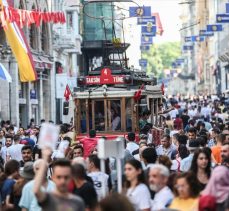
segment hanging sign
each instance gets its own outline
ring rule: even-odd
[[[150,50],[150,46],[148,45],[141,45],[140,48],[141,51],[149,51]]]
[[[213,25],[207,25],[207,31],[212,32],[224,31],[223,30],[223,28],[221,24],[217,24]]]
[[[147,63],[148,63],[147,59],[140,59],[139,61],[139,65],[142,67],[147,67]]]
[[[86,83],[87,85],[104,84],[125,84],[124,78],[125,80],[125,75],[112,75],[111,73],[111,69],[107,68],[103,68],[101,71],[101,75],[99,76],[86,76]]]
[[[216,22],[219,23],[229,23],[229,14],[217,14],[216,17]]]
[[[183,46],[183,50],[193,50],[194,47],[192,46]]]
[[[142,36],[141,39],[141,45],[148,45],[153,43],[153,38],[151,37],[146,36]]]
[[[144,6],[142,7],[129,7],[129,17],[150,17],[151,15],[151,7],[149,6]]]
[[[146,25],[150,23],[153,25],[156,25],[156,17],[154,16],[150,17],[139,17],[137,20],[137,24],[140,25]]]
[[[229,3],[226,3],[226,13],[229,13]]]
[[[207,37],[214,36],[214,32],[209,32],[206,30],[200,30],[199,33],[200,37],[201,36]]]

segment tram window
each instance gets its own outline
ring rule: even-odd
[[[146,98],[141,98],[139,106],[139,112],[140,116],[143,112],[143,111],[148,110],[147,103],[147,102]]]
[[[131,132],[132,130],[132,112],[131,103],[131,99],[129,98],[130,99],[126,99],[126,128],[127,132]]]
[[[80,103],[80,109],[81,107],[80,111],[81,109],[80,121],[81,129],[81,133],[86,133],[87,131],[86,115],[86,102],[85,100],[81,100]]]
[[[104,107],[104,101],[95,101],[95,106],[94,104],[95,112],[95,130],[100,131],[104,131],[105,129],[105,122]]]
[[[121,130],[121,105],[120,100],[111,100],[110,103],[110,108],[108,108],[108,115],[110,115],[109,122],[110,129],[113,131],[117,131]]]

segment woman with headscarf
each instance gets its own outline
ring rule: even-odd
[[[211,202],[212,201],[215,200],[216,204],[216,210],[217,211],[223,211],[225,210],[224,206],[229,196],[229,168],[228,168],[224,166],[217,166],[212,172],[212,174],[208,183],[205,189],[202,191],[199,206],[199,210],[203,210],[207,208],[210,210],[215,210],[215,209],[210,209],[207,207],[205,207],[210,205],[207,202],[205,206],[205,203],[206,199],[207,201],[207,197],[212,198]]]

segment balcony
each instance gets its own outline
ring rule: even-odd
[[[81,35],[78,34],[71,28],[66,29],[65,27],[61,27],[61,28],[56,29],[54,33],[54,39],[53,48],[56,50],[65,51],[70,53],[74,53],[81,54],[81,45],[82,39]]]

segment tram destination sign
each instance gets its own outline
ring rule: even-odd
[[[101,75],[99,76],[86,76],[86,84],[89,85],[94,85],[111,84],[125,84],[125,75],[112,75],[111,73],[111,69],[107,68],[103,68],[101,71]]]

